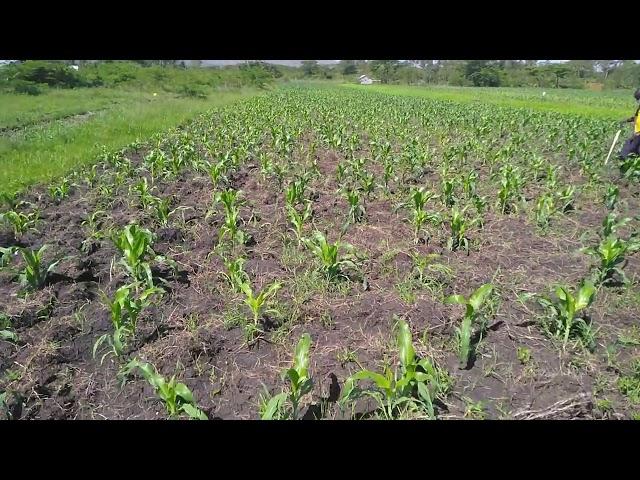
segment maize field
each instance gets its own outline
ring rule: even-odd
[[[627,419],[640,417],[639,158],[605,161],[617,123],[575,115],[477,103],[460,103],[352,89],[291,86],[212,110],[173,130],[120,151],[104,151],[97,163],[57,181],[0,200],[0,418],[12,419]]]

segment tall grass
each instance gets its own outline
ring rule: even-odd
[[[633,92],[617,90],[613,91],[595,92],[586,90],[564,89],[518,88],[487,88],[436,86],[423,87],[417,86],[385,85],[375,85],[365,86],[348,84],[342,87],[399,95],[403,95],[461,102],[478,102],[506,106],[579,115],[603,119],[621,120],[630,116],[634,112]],[[543,97],[542,92],[547,92]]]
[[[81,121],[59,120],[40,126],[35,126],[0,136],[0,193],[12,193],[35,183],[49,181],[68,172],[76,167],[94,162],[103,146],[112,149],[120,148],[136,140],[145,140],[157,133],[175,126],[209,109],[258,93],[251,89],[215,93],[207,99],[181,98],[165,93],[160,93],[155,97],[150,94],[138,93],[122,97],[128,101],[115,104]],[[87,99],[83,90],[68,90],[68,94],[78,93],[81,99]],[[93,92],[99,89],[89,89]]]

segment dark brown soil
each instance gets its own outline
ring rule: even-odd
[[[606,211],[585,200],[573,213],[557,216],[550,232],[543,237],[524,212],[512,215],[486,214],[484,229],[470,230],[471,252],[446,250],[447,224],[435,230],[429,243],[413,244],[413,232],[402,209],[394,213],[398,198],[386,199],[381,195],[366,203],[367,221],[350,227],[343,239],[364,256],[363,272],[369,288],[358,281],[344,283],[335,291],[324,291],[315,271],[316,264],[307,251],[296,247],[285,216],[283,196],[272,183],[262,180],[256,165],[248,164],[233,181],[233,186],[244,191],[244,230],[253,236],[254,244],[246,248],[246,269],[255,285],[262,286],[279,279],[285,285],[277,297],[283,318],[267,318],[267,336],[249,347],[240,327],[226,321],[234,310],[248,314],[239,296],[232,293],[219,274],[225,268],[217,254],[209,255],[217,242],[221,213],[205,218],[212,195],[210,179],[190,174],[159,184],[155,196],[175,196],[174,204],[189,208],[173,218],[169,227],[159,228],[138,208],[124,186],[108,213],[106,224],[121,227],[134,219],[157,234],[156,252],[177,261],[177,273],[155,270],[167,280],[166,295],[142,314],[135,339],[128,347],[127,358],[137,357],[152,363],[167,378],[174,374],[192,390],[199,406],[213,419],[256,419],[264,387],[274,394],[284,387],[280,375],[290,364],[297,339],[306,331],[313,339],[310,370],[316,386],[305,406],[306,418],[317,417],[321,404],[327,418],[347,418],[335,402],[345,379],[359,367],[351,361],[343,361],[345,352],[353,352],[361,366],[379,371],[384,359],[396,359],[392,329],[397,315],[410,321],[418,354],[432,356],[455,380],[453,391],[440,411],[440,418],[592,418],[601,416],[595,401],[605,397],[615,404],[613,418],[626,418],[634,412],[614,386],[619,373],[608,366],[607,347],[613,344],[620,332],[638,323],[638,290],[635,282],[629,289],[607,288],[596,300],[590,315],[600,329],[594,353],[578,348],[563,351],[541,331],[538,324],[539,308],[534,300],[524,300],[523,293],[548,293],[551,285],[559,282],[576,285],[590,268],[591,258],[578,252],[581,234],[597,230]],[[15,239],[9,230],[0,231],[2,247],[19,243],[34,249],[45,243],[50,247],[45,259],[65,257],[43,289],[22,298],[18,283],[6,272],[0,273],[1,312],[11,317],[19,342],[0,341],[0,390],[7,390],[7,409],[15,419],[164,419],[167,414],[148,383],[138,376],[121,387],[116,376],[120,365],[109,356],[103,363],[91,353],[96,338],[112,329],[108,313],[100,300],[101,291],[111,295],[124,281],[123,271],[111,265],[117,251],[108,239],[98,240],[86,253],[81,249],[87,234],[82,221],[98,207],[99,193],[76,185],[70,197],[55,205],[43,191],[34,190],[27,196],[41,211],[40,231]],[[491,327],[470,369],[460,370],[452,339],[462,314],[461,307],[443,305],[443,297],[455,293],[466,295],[485,282],[493,282],[499,294]],[[315,182],[314,224],[335,241],[348,211],[344,198],[335,194],[336,153],[320,151],[318,163],[323,176],[332,180]],[[438,253],[438,262],[450,268],[452,275],[435,288],[412,288],[408,297],[401,289],[413,266],[409,252]],[[639,260],[633,257],[625,269],[631,280],[639,273]],[[529,348],[531,355],[529,362],[518,361],[518,348]],[[622,364],[631,357],[630,351],[618,349],[616,361]],[[631,188],[623,194],[631,207],[637,204]],[[480,414],[469,407],[481,401]],[[363,413],[372,407],[364,403],[357,407]]]

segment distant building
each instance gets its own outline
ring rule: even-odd
[[[369,85],[373,84],[373,80],[366,75],[362,75],[359,77],[359,81],[361,85]]]
[[[71,68],[77,71],[78,69],[79,71],[79,66],[77,65],[70,65],[70,69]]]

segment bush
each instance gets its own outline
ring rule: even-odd
[[[490,67],[484,67],[478,71],[471,74],[470,78],[474,85],[478,87],[496,87],[500,86],[500,76],[499,72],[496,68]]]
[[[36,96],[42,94],[43,92],[40,86],[34,82],[26,81],[22,80],[14,81],[13,89],[15,93],[22,94],[26,94]]]
[[[199,98],[203,99],[207,98],[207,93],[205,89],[202,85],[192,84],[183,84],[176,87],[176,92],[179,96],[184,97]]]
[[[21,64],[13,66],[14,73],[13,78],[16,81],[29,82],[33,84],[46,84],[52,87],[71,88],[83,85],[83,83],[77,72],[66,65],[62,63],[41,61],[27,61]]]

